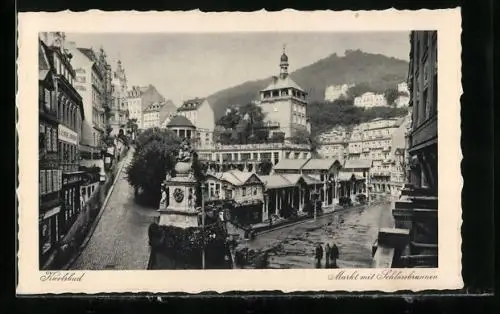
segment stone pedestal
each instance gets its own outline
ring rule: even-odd
[[[166,192],[162,192],[163,196],[158,210],[160,214],[159,221],[159,225],[167,225],[185,228],[199,226],[198,218],[199,212],[195,207],[196,201],[196,193],[195,191],[197,182],[193,176],[191,170],[191,163],[185,162],[178,162],[175,167],[176,177],[170,178],[168,176],[164,184],[165,190],[168,190],[168,196]],[[168,207],[166,204],[165,198],[168,198]]]

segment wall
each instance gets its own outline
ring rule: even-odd
[[[263,101],[260,105],[265,116],[265,121],[279,122],[280,126],[280,131],[285,133],[285,137],[290,137],[291,133],[291,128],[290,130],[291,123],[292,107],[292,103],[290,99],[280,99],[282,100],[268,101]]]

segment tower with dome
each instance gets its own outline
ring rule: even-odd
[[[293,81],[288,72],[289,65],[289,61],[284,45],[279,65],[280,69],[279,76],[273,76],[270,84],[264,89],[260,91],[260,105],[266,117],[266,122],[275,123],[279,123],[279,130],[273,132],[283,132],[286,138],[293,137],[298,130],[308,131],[307,108],[307,93],[297,83]]]

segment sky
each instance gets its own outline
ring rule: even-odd
[[[409,48],[409,32],[343,33],[266,33],[185,34],[118,33],[66,33],[66,41],[74,41],[78,47],[92,48],[97,51],[102,46],[114,71],[118,59],[122,60],[122,65],[125,69],[129,87],[133,85],[141,86],[151,84],[166,98],[178,105],[184,100],[196,97],[205,97],[220,90],[240,84],[246,81],[262,79],[279,73],[279,59],[285,45],[290,64],[289,73],[336,53],[341,56],[346,49],[359,49],[365,52],[382,54],[404,60],[408,60]]]

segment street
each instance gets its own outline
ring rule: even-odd
[[[314,247],[319,241],[323,246],[335,242],[339,249],[340,256],[337,262],[340,268],[364,268],[371,267],[372,255],[372,246],[377,236],[379,228],[393,226],[390,204],[384,203],[365,207],[344,209],[329,215],[318,217],[316,222],[311,220],[258,235],[256,239],[245,243],[251,249],[273,248],[269,255],[270,263],[269,268],[314,268]]]
[[[71,269],[80,270],[104,270],[108,269],[127,270],[133,270],[146,269],[149,259],[148,228],[157,213],[152,209],[148,208],[144,208],[134,203],[133,197],[134,197],[133,189],[129,184],[126,178],[126,170],[127,164],[132,160],[133,151],[132,148],[123,162],[126,163],[119,175],[111,195],[96,228],[84,250],[71,267]]]

